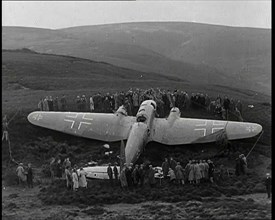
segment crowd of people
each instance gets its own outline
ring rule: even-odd
[[[215,165],[210,159],[206,160],[189,160],[184,169],[180,162],[175,161],[172,157],[165,159],[161,166],[161,171],[155,168],[151,165],[139,164],[134,164],[132,163],[123,165],[121,170],[118,169],[116,161],[113,168],[109,162],[106,172],[108,175],[111,186],[119,185],[124,189],[130,189],[138,187],[150,186],[151,188],[155,187],[158,179],[162,179],[167,183],[174,185],[183,185],[188,184],[197,185],[208,182],[214,183],[214,179]],[[81,188],[87,189],[87,178],[88,173],[81,167],[78,169],[77,165],[72,166],[70,159],[66,157],[62,164],[60,159],[55,159],[53,156],[50,161],[50,167],[51,179],[53,182],[56,178],[66,180],[66,186],[68,190],[78,191]],[[34,177],[31,163],[28,163],[27,167],[24,167],[23,163],[20,163],[17,168],[16,171],[19,183],[25,187],[26,183],[29,188],[33,188],[33,177]],[[241,154],[236,160],[236,164],[235,175],[237,176],[246,174],[247,164],[245,154]],[[268,172],[265,182],[268,198],[270,198],[271,190],[271,178]],[[225,174],[225,170],[222,164],[218,175],[222,179]]]
[[[138,164],[133,165],[132,163],[128,164],[124,164],[119,177],[120,183],[122,188],[142,187],[145,183],[151,187],[154,187],[156,183],[156,178],[155,174],[158,173],[157,178],[164,179],[164,181],[167,181],[172,184],[184,185],[185,184],[193,184],[197,185],[203,182],[214,182],[213,177],[214,170],[215,166],[211,160],[207,160],[207,162],[204,160],[190,160],[184,169],[180,163],[181,162],[177,162],[172,158],[166,158],[161,167],[161,172],[158,172],[152,165]],[[113,171],[109,163],[107,171],[111,184],[112,182],[114,173],[115,180],[118,181],[118,174],[117,169],[115,164]]]
[[[219,116],[223,119],[228,119],[229,112],[233,114],[237,117],[239,121],[243,121],[242,114],[242,104],[240,100],[229,99],[226,95],[223,99],[219,94],[216,98],[209,97],[208,94],[200,93],[192,93],[190,97],[186,91],[174,90],[175,91],[156,89],[151,88],[146,90],[136,88],[138,89],[130,89],[127,91],[116,92],[112,94],[109,93],[103,94],[99,92],[93,95],[88,98],[84,95],[78,95],[74,101],[72,107],[72,101],[68,102],[66,97],[64,94],[60,99],[57,97],[48,96],[39,100],[38,109],[42,111],[68,111],[95,112],[111,113],[116,111],[120,105],[124,105],[127,111],[128,115],[132,116],[136,114],[141,103],[146,100],[152,100],[156,101],[157,107],[157,116],[162,118],[168,115],[172,107],[178,107],[181,112],[190,110],[190,108],[195,109],[204,109],[211,113]]]

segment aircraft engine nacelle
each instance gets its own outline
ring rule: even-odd
[[[142,152],[144,145],[145,144],[146,144],[149,134],[149,130],[148,126],[145,123],[139,122],[135,123],[134,123],[130,132],[125,149],[125,157],[126,161],[124,161],[128,164],[130,163],[134,163],[139,157]]]

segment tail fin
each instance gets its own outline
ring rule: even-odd
[[[124,142],[125,141],[121,140],[120,155],[120,171],[121,171],[124,165],[125,161],[125,147]]]

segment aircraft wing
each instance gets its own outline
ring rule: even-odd
[[[187,118],[177,118],[174,120],[156,118],[154,121],[153,128],[151,132],[151,140],[164,144],[171,145],[191,144],[196,143],[202,143],[215,142],[219,137],[221,131],[225,131],[228,139],[229,140],[241,139],[248,138],[255,136],[262,131],[262,126],[258,124],[254,123],[238,122],[231,121],[213,120],[197,119]]]
[[[130,128],[135,121],[136,121],[136,117],[126,116],[120,114],[89,113],[63,112],[52,112],[36,111],[38,112],[33,112],[28,115],[29,122],[35,125],[46,128],[58,131],[77,136],[93,139],[112,142],[127,139]]]

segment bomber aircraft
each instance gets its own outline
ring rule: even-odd
[[[28,115],[29,122],[35,125],[77,136],[108,142],[115,142],[123,140],[127,140],[125,150],[125,161],[127,164],[136,162],[148,142],[152,141],[168,145],[179,145],[215,142],[222,131],[226,132],[228,140],[232,140],[250,138],[259,134],[262,130],[262,126],[255,123],[216,120],[185,118],[181,118],[179,109],[175,107],[171,109],[169,116],[166,118],[156,118],[156,102],[152,100],[146,100],[141,104],[136,116],[128,116],[124,106],[120,106],[115,113],[98,113],[76,112],[51,112],[39,111],[33,112]]]

